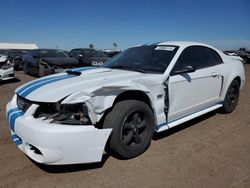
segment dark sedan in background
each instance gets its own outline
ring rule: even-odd
[[[72,49],[69,53],[70,57],[73,57],[79,60],[79,62],[81,65],[82,66],[101,66],[109,59],[111,59],[108,56],[101,51],[89,48],[78,48],[76,49]]]
[[[22,49],[12,49],[8,51],[8,57],[10,62],[13,63],[15,70],[18,70],[23,68],[23,56],[25,56],[28,52],[30,50]]]
[[[52,49],[35,49],[37,50],[32,50],[27,53],[24,57],[23,62],[23,69],[24,73],[29,74],[30,74],[41,77],[50,74],[61,72],[66,69],[74,68],[80,66],[79,62],[77,59],[69,57],[69,55],[63,51],[62,50]]]

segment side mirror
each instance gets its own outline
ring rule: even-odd
[[[175,70],[173,73],[173,75],[181,74],[186,73],[188,73],[195,72],[195,68],[192,66],[186,66],[178,70]]]
[[[83,57],[83,55],[82,54],[78,54],[79,57]]]

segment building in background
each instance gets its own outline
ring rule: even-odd
[[[28,43],[27,44],[23,43],[1,43],[0,41],[0,49],[24,49],[29,50],[34,49],[38,49],[38,46],[36,44]]]

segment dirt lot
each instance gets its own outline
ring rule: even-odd
[[[25,156],[22,152],[17,149],[15,144],[11,141],[9,129],[5,117],[5,105],[11,98],[14,92],[15,88],[35,78],[23,74],[21,71],[16,73],[17,80],[9,82],[5,82],[0,85],[0,175],[0,187],[109,187],[129,187],[133,186],[148,187],[221,187],[250,187],[250,84],[247,82],[241,94],[239,104],[237,108],[232,114],[226,115],[214,112],[196,119],[160,134],[155,135],[151,145],[147,152],[137,158],[130,160],[119,160],[109,156],[105,156],[102,162],[98,164],[76,165],[53,167],[48,167],[35,164]],[[247,80],[250,80],[250,65],[245,65],[246,70]]]

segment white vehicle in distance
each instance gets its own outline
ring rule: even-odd
[[[214,110],[220,108],[226,113],[232,112],[235,108],[239,98],[240,90],[244,85],[245,77],[243,64],[220,51],[210,46],[204,44],[191,42],[163,42],[150,44],[129,48],[111,59],[103,67],[87,67],[72,69],[62,73],[35,80],[18,88],[12,100],[7,106],[7,117],[11,131],[12,139],[24,153],[36,162],[53,165],[96,162],[101,161],[105,146],[109,152],[125,159],[133,158],[141,154],[149,147],[153,133],[163,131]]]
[[[14,69],[13,65],[9,62],[8,57],[8,50],[1,50],[0,48],[0,81],[2,80],[6,80],[13,79],[14,77]]]

